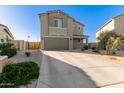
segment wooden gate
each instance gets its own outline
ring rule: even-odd
[[[27,42],[27,49],[31,49],[32,50],[36,49],[40,49],[40,42]]]

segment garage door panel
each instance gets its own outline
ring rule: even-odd
[[[69,39],[67,38],[44,38],[44,45],[46,50],[68,50],[69,44]]]

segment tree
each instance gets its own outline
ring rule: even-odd
[[[106,32],[102,32],[97,39],[99,40],[98,45],[99,48],[102,49],[106,50],[106,48],[107,42],[110,37],[116,37],[118,35],[114,32],[110,31],[104,31]]]
[[[112,48],[113,49],[120,50],[118,49],[124,48],[124,36],[120,36],[122,35],[119,36],[114,39],[114,40]]]
[[[97,38],[99,41],[98,45],[100,46],[98,47],[104,46],[104,47],[107,52],[107,54],[112,54],[110,53],[114,52],[119,49],[124,48],[124,36],[121,35],[116,33],[117,32],[110,31],[105,32],[101,33],[99,37]]]
[[[113,47],[115,38],[116,37],[110,36],[108,39],[106,46],[106,48],[107,54],[111,54],[111,52],[114,52],[115,47]]]

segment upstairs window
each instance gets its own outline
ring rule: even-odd
[[[62,28],[62,19],[55,19],[55,25],[53,26],[58,27]]]
[[[81,29],[81,27],[78,27],[79,32]]]

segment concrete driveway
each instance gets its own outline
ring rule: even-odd
[[[84,53],[79,51],[71,51],[73,52],[67,51],[44,51],[43,53],[43,57],[41,67],[40,75],[38,80],[37,87],[46,88],[50,88],[48,87],[55,88],[84,88],[105,87],[124,87],[124,59],[119,57],[118,56],[116,60],[114,59],[109,59],[108,57],[100,55],[88,53]]]

